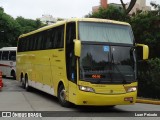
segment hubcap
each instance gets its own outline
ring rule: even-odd
[[[60,92],[60,98],[62,102],[65,102],[66,97],[65,92],[65,90],[63,88]]]
[[[28,88],[28,81],[26,81],[26,88]]]

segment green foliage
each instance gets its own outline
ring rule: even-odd
[[[126,16],[122,8],[112,6],[111,4],[107,9],[101,8],[100,7],[98,12],[95,12],[91,14],[86,15],[86,17],[95,18],[110,19],[115,20],[124,21],[129,17],[127,16]]]
[[[156,98],[156,99],[160,98],[160,93],[159,95],[160,91],[160,59],[158,58],[154,58],[156,59],[151,59],[146,62],[140,63],[139,64],[140,68],[139,69],[139,85],[138,89],[139,87],[138,95],[142,97],[152,98]]]
[[[19,35],[21,33],[20,30],[20,26],[11,16],[6,14],[5,12],[4,14],[4,11],[1,7],[0,12],[0,37],[1,35],[0,40],[0,47],[7,46],[16,46],[17,39],[16,39]]]
[[[1,6],[0,9],[0,48],[2,47],[13,46],[17,46],[17,44],[18,36],[24,33],[26,33],[34,30],[39,28],[43,26],[44,25],[40,22],[41,21],[37,19],[37,20],[26,19],[22,17],[18,17],[15,19],[9,15],[5,13],[3,8]]]
[[[39,28],[42,27],[42,22],[41,24],[40,20],[36,19],[38,20],[26,19],[22,17],[17,17],[16,20],[20,25],[21,27],[21,32],[23,33],[27,33],[34,30]]]
[[[151,58],[160,57],[160,54],[158,52],[160,49],[159,47],[160,43],[160,15],[155,14],[155,12],[147,12],[145,13],[141,13],[137,14],[133,17],[130,19],[130,23],[132,27],[134,33],[135,39],[137,43],[144,43],[148,45],[150,49],[150,55],[149,57]]]

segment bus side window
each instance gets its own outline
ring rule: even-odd
[[[32,42],[33,40],[32,45],[32,51],[36,50],[35,45],[36,47],[36,42],[35,35],[32,36]]]
[[[2,56],[2,60],[8,60],[9,55],[9,51],[3,51]]]
[[[26,38],[26,51],[29,51],[29,44],[30,40],[27,36]]]
[[[76,26],[75,22],[73,23],[69,23],[67,24],[66,35],[66,59],[67,75],[68,79],[76,83],[77,76],[76,72],[77,74],[76,67],[76,58],[74,54],[74,44],[73,40],[76,39],[76,29],[75,25]]]
[[[53,50],[55,47],[55,28],[53,28],[50,33],[51,35],[50,34],[51,40],[51,44],[52,42],[51,47]]]
[[[18,41],[18,52],[22,52],[22,42],[23,38],[20,38]]]
[[[26,41],[26,39],[24,37],[22,40],[22,47],[21,45],[22,49],[22,52],[24,52],[26,48],[25,49],[26,45],[25,47]]]
[[[10,51],[9,56],[9,60],[14,61],[16,61],[16,51]]]
[[[25,38],[23,38],[22,47],[22,51],[24,51],[22,52],[27,51],[26,45],[27,41],[27,39]]]
[[[45,50],[46,48],[46,41],[47,43],[46,39],[47,41],[46,35],[46,31],[42,31],[41,33],[40,31],[41,41],[40,45],[41,43],[40,47],[41,45],[40,50]]]
[[[63,26],[57,27],[55,33],[55,40],[54,38],[55,44],[55,48],[63,48],[64,46],[64,24]]]
[[[33,48],[34,50],[38,50],[38,34],[35,34],[34,37],[34,44]]]
[[[24,41],[25,42],[24,38],[20,38],[18,44],[18,52],[23,52],[24,50],[24,45],[25,47],[24,43],[25,45]]]
[[[30,36],[28,39],[29,43],[29,47],[28,45],[29,51],[31,51],[33,50],[33,36]]]
[[[43,39],[41,34],[43,33],[39,33],[37,37],[37,50],[42,50],[43,48],[43,47],[42,43]]]
[[[0,61],[1,59],[2,51],[0,51]]]
[[[59,39],[58,44],[59,48],[64,48],[64,25],[59,28],[58,37]]]
[[[44,36],[45,39],[45,43],[44,41],[45,47],[45,49],[51,49],[52,45],[51,38],[51,29],[49,30],[47,30],[44,35],[45,37]]]

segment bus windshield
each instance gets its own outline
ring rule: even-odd
[[[135,52],[132,47],[133,46],[117,46],[99,45],[101,44],[97,45],[82,44],[82,49],[80,59],[80,79],[83,80],[90,82],[97,83],[117,83],[122,84],[134,82],[136,79],[136,67],[135,63],[136,61],[135,56]]]
[[[103,42],[120,43],[133,44],[133,34],[130,26],[125,25],[121,25],[108,23],[89,22],[79,22],[79,37],[81,41],[88,41]]]
[[[83,80],[95,83],[120,83],[118,84],[126,83],[130,83],[136,81],[136,62],[135,51],[133,47],[133,36],[132,31],[130,26],[107,23],[85,22],[79,22],[79,38],[82,42],[82,46],[80,60],[80,79]]]

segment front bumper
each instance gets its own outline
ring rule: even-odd
[[[86,92],[78,90],[76,95],[76,99],[74,104],[79,105],[85,105],[100,106],[115,105],[127,105],[134,104],[136,101],[137,92],[133,92],[122,94],[116,94],[112,95],[106,94],[99,94],[88,92]],[[126,101],[123,99],[127,98],[131,98],[129,97],[133,97],[133,100],[131,101]]]

